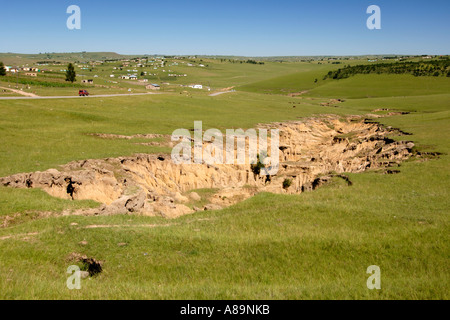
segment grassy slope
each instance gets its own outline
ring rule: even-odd
[[[120,155],[146,151],[128,141],[101,140],[83,135],[89,132],[98,132],[126,134],[156,132],[167,133],[178,127],[192,127],[194,120],[204,120],[204,127],[249,127],[258,122],[293,119],[319,113],[366,113],[376,108],[385,107],[416,112],[408,115],[383,118],[381,122],[398,127],[414,134],[405,138],[415,141],[419,148],[446,153],[437,160],[403,163],[398,175],[382,175],[375,173],[351,174],[353,187],[345,187],[337,181],[314,192],[293,196],[262,194],[225,210],[196,214],[169,221],[163,219],[133,216],[95,217],[66,217],[26,220],[12,227],[0,229],[0,237],[13,234],[17,237],[0,241],[0,298],[78,298],[193,299],[197,298],[300,299],[304,298],[419,299],[448,299],[449,228],[448,223],[449,193],[449,95],[443,86],[439,92],[422,92],[422,96],[348,99],[345,83],[340,81],[340,89],[328,95],[335,98],[347,98],[337,109],[317,106],[321,100],[306,100],[253,93],[239,93],[215,97],[195,96],[191,98],[176,96],[163,96],[81,101],[32,101],[0,102],[2,143],[1,175],[21,171],[40,170],[75,159]],[[0,190],[0,203],[9,202],[2,214],[24,210],[51,210],[93,204],[54,200],[37,190]],[[97,277],[83,281],[81,290],[70,291],[65,287],[67,262],[64,258],[74,250],[105,261],[104,272]],[[381,266],[382,291],[371,291],[366,288],[366,268],[373,264]],[[107,229],[82,229],[88,224],[116,224],[137,226]],[[367,85],[349,91],[356,97],[365,97]],[[386,92],[393,89],[396,80],[384,82]],[[172,225],[150,228],[137,225],[150,224]],[[40,232],[23,240],[26,232]],[[89,241],[87,246],[77,244],[83,240]],[[363,78],[359,81],[373,82],[372,78]],[[292,109],[292,101],[298,102],[297,108]],[[126,242],[128,246],[118,247],[119,242]],[[280,83],[277,88],[285,89],[285,83]]]
[[[79,54],[57,54],[51,55],[52,59],[63,62],[59,65],[48,65],[39,67],[47,71],[35,77],[25,76],[24,72],[20,73],[19,80],[32,84],[29,89],[25,84],[19,83],[19,87],[25,91],[44,96],[51,95],[76,95],[79,88],[87,88],[91,94],[118,93],[126,93],[129,88],[134,92],[146,92],[145,84],[137,81],[120,80],[118,76],[136,73],[140,79],[147,78],[150,83],[171,83],[167,85],[162,85],[162,91],[176,91],[191,90],[179,85],[201,84],[215,90],[233,86],[239,86],[279,76],[285,76],[297,72],[302,72],[317,68],[315,64],[286,62],[282,63],[266,61],[264,65],[256,65],[244,63],[232,63],[228,61],[222,62],[217,59],[168,59],[165,67],[161,67],[159,62],[150,67],[136,68],[134,62],[120,70],[112,68],[121,66],[122,62],[110,62],[94,66],[89,65],[88,69],[81,69],[88,66],[86,63],[74,63],[77,76],[75,84],[65,83],[65,69],[68,62],[83,61]],[[25,55],[21,56],[4,54],[0,54],[0,59],[14,59],[15,64],[33,66],[37,60],[38,55]],[[0,86],[16,86],[17,78],[16,74],[9,74],[5,77],[0,77]],[[85,60],[99,58],[105,53],[91,53]],[[94,85],[87,85],[80,83],[84,79],[94,79]],[[169,77],[168,74],[188,75],[185,77]],[[139,76],[144,71],[148,72],[148,76]],[[41,56],[41,61],[45,60],[45,56]],[[192,68],[186,65],[192,63]],[[200,63],[206,67],[199,67]],[[114,79],[109,77],[115,75]]]
[[[317,97],[333,97],[338,96],[342,98],[366,98],[390,96],[410,96],[429,95],[443,93],[448,93],[450,86],[450,78],[446,77],[415,77],[411,75],[374,75],[358,75],[342,80],[327,80],[324,84],[310,91],[307,95]]]
[[[0,130],[3,142],[0,146],[1,176],[24,171],[44,170],[56,165],[79,159],[127,155],[136,152],[156,152],[158,148],[134,145],[132,140],[108,140],[86,135],[90,133],[109,133],[130,135],[140,133],[156,133],[171,134],[176,128],[193,128],[194,121],[202,120],[204,128],[216,127],[222,130],[228,128],[251,127],[260,122],[280,121],[314,114],[330,112],[330,108],[315,105],[286,97],[268,97],[250,93],[233,93],[214,97],[200,95],[189,97],[178,95],[161,95],[88,99],[0,101]],[[298,107],[293,108],[292,101],[298,101]],[[336,110],[344,113],[346,110]]]
[[[239,87],[239,90],[254,92],[264,93],[281,94],[294,93],[312,89],[321,85],[322,81],[320,81],[323,77],[329,70],[333,70],[339,68],[339,65],[325,65],[309,64],[305,63],[302,71],[260,81],[245,85]],[[315,79],[317,79],[318,83],[315,83]]]

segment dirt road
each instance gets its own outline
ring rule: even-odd
[[[231,91],[226,91],[216,92],[209,95],[210,96],[216,96],[227,93],[235,92],[235,90],[229,90]]]
[[[34,96],[13,97],[0,97],[0,100],[11,100],[30,99],[71,99],[75,98],[84,99],[94,98],[105,97],[129,96],[147,95],[158,94],[162,94],[160,93],[148,92],[150,93],[145,93],[123,94],[116,94],[100,95],[80,96],[40,96],[32,95]]]
[[[38,97],[38,96],[32,93],[25,92],[20,90],[4,87],[0,87],[0,89],[5,89],[13,92],[16,93],[20,94],[24,96],[31,97]],[[13,98],[15,97],[10,97]]]

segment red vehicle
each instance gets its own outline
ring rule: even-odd
[[[79,96],[89,96],[89,92],[86,90],[79,90]]]

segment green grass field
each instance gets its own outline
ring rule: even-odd
[[[9,74],[5,77],[0,77],[0,86],[6,87],[10,86],[19,88],[42,96],[61,95],[76,95],[80,88],[90,89],[91,94],[126,93],[129,88],[134,92],[146,92],[145,84],[150,83],[160,84],[163,91],[175,92],[192,91],[185,86],[196,84],[203,84],[205,93],[207,87],[214,91],[238,86],[240,90],[253,92],[284,93],[297,90],[299,85],[311,88],[317,87],[318,83],[313,83],[317,77],[320,81],[328,71],[342,67],[344,63],[350,65],[367,62],[361,59],[340,62],[343,63],[335,66],[329,62],[310,61],[296,62],[286,59],[282,62],[264,59],[263,65],[242,63],[247,58],[232,57],[224,59],[205,57],[170,59],[164,59],[165,65],[161,66],[161,57],[149,57],[142,67],[129,56],[120,56],[115,53],[97,53],[20,55],[0,53],[0,60],[7,65],[27,67],[35,66],[41,70],[36,77],[26,76],[26,72],[22,71],[18,74]],[[65,70],[69,62],[73,62],[77,76],[73,84],[65,81]],[[141,83],[137,81],[119,79],[121,75],[135,74],[139,80],[147,79],[148,83]],[[117,59],[101,64],[92,64],[102,58]],[[82,80],[93,79],[94,84],[83,84]],[[174,74],[183,76],[169,76]],[[127,62],[118,59],[127,59]],[[47,62],[49,64],[37,64]]]
[[[414,141],[418,150],[441,153],[440,157],[421,161],[414,159],[401,164],[399,174],[387,175],[369,171],[361,174],[348,174],[353,183],[350,187],[337,180],[312,192],[295,195],[278,195],[263,193],[223,210],[197,213],[172,220],[134,215],[96,216],[60,216],[58,212],[98,206],[94,201],[72,201],[53,198],[41,190],[0,188],[0,218],[18,216],[6,227],[0,227],[0,298],[5,299],[450,299],[449,265],[450,149],[450,79],[401,75],[360,75],[344,80],[321,80],[326,73],[340,65],[269,62],[263,65],[215,64],[212,70],[197,69],[192,76],[198,82],[210,81],[214,87],[236,86],[237,92],[212,97],[194,90],[188,95],[170,92],[161,95],[86,99],[0,101],[0,177],[21,172],[43,171],[74,160],[122,156],[145,152],[170,152],[169,149],[136,145],[134,140],[101,139],[88,134],[93,133],[135,134],[142,133],[170,134],[177,128],[193,128],[194,120],[203,120],[203,128],[250,128],[259,123],[294,120],[304,117],[323,114],[368,114],[379,108],[412,112],[408,114],[376,119],[384,124],[394,126],[413,135],[401,138]],[[74,251],[103,261],[103,272],[94,277],[83,280],[81,290],[70,290],[66,287],[67,267],[73,263],[66,259]],[[366,268],[377,264],[381,269],[381,290],[368,290]],[[320,106],[331,98],[346,99],[336,107]],[[287,93],[309,91],[300,97],[288,97]],[[104,225],[104,228],[85,228],[92,225]]]

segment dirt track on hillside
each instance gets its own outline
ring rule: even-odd
[[[27,97],[38,97],[38,96],[32,93],[30,93],[19,90],[0,86],[0,89],[5,89],[11,91],[15,93],[20,94]],[[0,98],[0,99],[13,98],[17,98],[15,97],[3,97],[5,98]],[[21,97],[16,97],[19,98]]]

